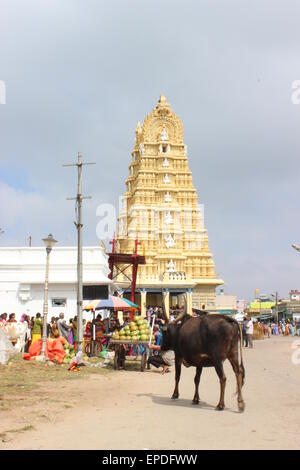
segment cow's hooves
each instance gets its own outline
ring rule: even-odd
[[[245,408],[245,403],[243,402],[239,402],[238,404],[238,408],[239,412],[244,412]]]
[[[218,411],[223,411],[225,406],[223,405],[218,404],[215,409]]]
[[[177,399],[178,399],[179,395],[172,395],[171,399],[174,399],[172,400]]]
[[[192,404],[197,405],[199,404],[199,399],[195,399],[197,400],[193,399]]]

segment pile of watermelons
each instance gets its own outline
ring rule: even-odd
[[[148,321],[140,316],[135,316],[133,320],[129,324],[124,326],[121,330],[115,330],[111,338],[115,340],[120,340],[125,341],[123,340],[134,341],[149,341],[151,332],[151,330],[149,326]]]

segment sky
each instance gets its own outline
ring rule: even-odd
[[[99,219],[96,208],[105,203],[116,205],[124,192],[136,127],[156,105],[160,94],[164,94],[184,125],[184,140],[188,147],[188,158],[199,200],[205,209],[205,222],[217,272],[225,282],[224,291],[250,300],[256,287],[265,295],[277,290],[282,298],[292,289],[300,289],[300,254],[291,248],[292,243],[300,243],[300,105],[292,101],[293,83],[300,79],[300,30],[299,26],[300,2],[290,0],[41,0],[0,0],[0,84],[5,84],[5,104],[0,104],[0,227],[6,232],[0,236],[0,246],[25,246],[30,235],[35,246],[51,231],[62,246],[76,244],[74,203],[65,199],[76,194],[76,169],[61,166],[76,161],[78,151],[82,152],[84,160],[97,165],[84,167],[83,192],[93,199],[84,201],[84,244],[89,245],[99,244],[96,229]]]

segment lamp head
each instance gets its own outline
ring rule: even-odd
[[[57,243],[57,240],[54,239],[52,234],[49,234],[48,237],[43,239],[43,241],[47,251],[51,251],[52,247]]]

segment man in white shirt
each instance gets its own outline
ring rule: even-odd
[[[253,322],[251,318],[249,317],[247,317],[248,321],[246,324],[246,333],[249,346],[249,348],[253,348]]]

